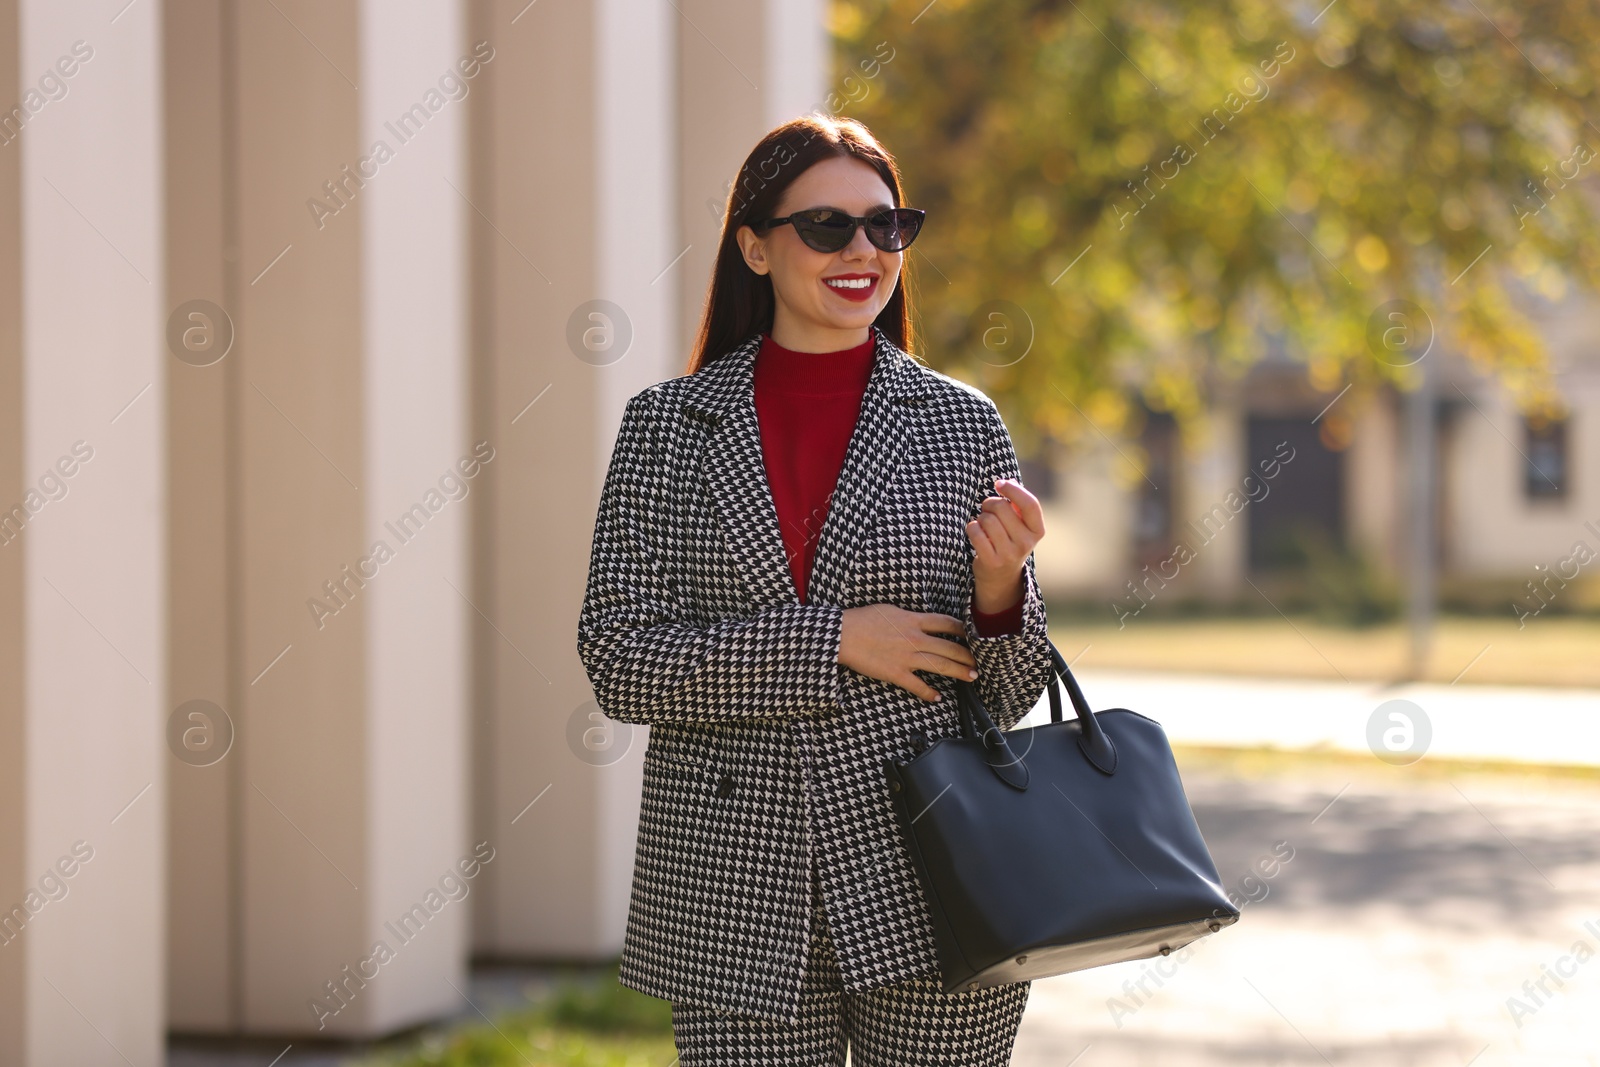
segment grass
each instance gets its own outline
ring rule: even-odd
[[[564,980],[550,996],[524,1009],[501,1014],[491,1024],[477,1023],[423,1036],[412,1046],[354,1061],[351,1067],[663,1067],[676,1059],[669,1003],[618,985],[616,965],[593,981]]]
[[[1129,618],[1121,629],[1113,616],[1102,622],[1069,617],[1051,625],[1051,638],[1065,658],[1082,669],[1122,669],[1388,682],[1407,678],[1410,642],[1403,622],[1357,628],[1332,625],[1307,616],[1271,617]],[[1520,630],[1515,619],[1489,616],[1442,616],[1437,622],[1423,682],[1600,688],[1600,618],[1575,616],[1532,619]]]

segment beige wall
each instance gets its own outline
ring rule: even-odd
[[[476,588],[488,620],[478,631],[478,666],[488,679],[477,743],[476,835],[503,834],[509,845],[491,873],[474,920],[474,947],[489,956],[605,956],[620,951],[631,880],[645,733],[628,736],[598,713],[577,655],[575,622],[582,599],[595,507],[624,403],[632,393],[683,371],[709,275],[718,231],[727,182],[770,123],[808,110],[825,96],[822,9],[818,1],[753,4],[724,0],[645,7],[623,0],[598,0],[590,4],[538,4],[521,14],[494,70],[472,145],[484,216],[473,221],[475,256],[490,295],[482,298],[479,434],[500,433],[506,444],[483,503]],[[597,298],[619,306],[632,338],[628,350],[578,354],[568,342],[569,322],[600,326],[584,306]],[[525,3],[488,4],[487,20],[505,27]],[[574,504],[572,522],[551,522],[555,509]],[[598,750],[580,756],[585,728]]]
[[[1401,441],[1401,400],[1389,391],[1358,395],[1353,390],[1339,402],[1350,404],[1354,427],[1346,454],[1345,503],[1351,543],[1366,552],[1374,564],[1396,575],[1404,564],[1405,538],[1400,524],[1405,521],[1401,497],[1403,479]]]
[[[1570,558],[1578,541],[1600,552],[1600,535],[1585,524],[1600,526],[1600,357],[1600,303],[1573,298],[1536,316],[1550,349],[1557,390],[1570,408],[1569,451],[1571,486],[1566,500],[1528,500],[1523,493],[1522,419],[1509,392],[1488,376],[1475,376],[1460,359],[1443,354],[1441,401],[1455,406],[1455,417],[1440,438],[1442,572],[1445,576],[1470,582],[1526,581]],[[1132,491],[1111,477],[1104,449],[1093,442],[1061,470],[1062,495],[1049,513],[1052,535],[1040,548],[1041,582],[1069,597],[1096,597],[1134,576],[1124,558],[1129,549]],[[1382,570],[1399,577],[1405,569],[1407,511],[1403,433],[1403,394],[1385,389],[1363,394],[1353,390],[1337,401],[1356,422],[1346,454],[1345,505],[1350,539]],[[1215,407],[1209,434],[1184,452],[1175,520],[1179,531],[1242,477],[1243,408],[1225,403]],[[1254,594],[1246,585],[1247,523],[1233,522],[1223,536],[1201,548],[1193,568],[1197,585],[1184,588],[1220,597]]]
[[[679,293],[681,353],[673,353],[674,373],[682,373],[702,316],[725,203],[740,165],[762,135],[775,125],[825,105],[833,85],[822,0],[766,0],[762,4],[724,0],[683,0],[676,28],[677,157],[679,250],[688,249],[673,271]]]
[[[1237,397],[1225,396],[1216,403],[1206,423],[1201,439],[1187,448],[1180,447],[1178,490],[1174,510],[1175,530],[1196,552],[1184,590],[1204,596],[1229,597],[1244,589],[1248,544],[1248,516],[1240,512],[1216,533],[1197,533],[1185,524],[1197,523],[1236,490],[1247,469],[1245,412]],[[1215,520],[1209,529],[1217,531]]]
[[[1551,569],[1572,554],[1575,541],[1584,540],[1592,551],[1600,551],[1600,538],[1585,528],[1586,521],[1600,527],[1600,301],[1573,294],[1557,305],[1536,311],[1535,317],[1550,348],[1560,392],[1572,409],[1569,444],[1571,485],[1565,501],[1527,500],[1523,493],[1523,426],[1510,394],[1489,380],[1467,381],[1462,386],[1477,408],[1466,403],[1455,389],[1446,388],[1443,395],[1462,404],[1455,431],[1456,451],[1445,462],[1453,552],[1451,566],[1460,572],[1534,580],[1536,565]]]
[[[1600,551],[1600,538],[1585,528],[1586,521],[1600,526],[1600,374],[1577,372],[1564,377],[1562,393],[1575,410],[1570,429],[1569,450],[1573,483],[1567,499],[1559,501],[1527,500],[1523,493],[1522,421],[1508,393],[1489,384],[1470,391],[1481,413],[1468,407],[1460,413],[1455,436],[1457,447],[1446,466],[1453,549],[1452,570],[1459,573],[1535,579],[1535,564],[1548,568],[1571,555],[1575,541],[1586,541],[1592,551]]]
[[[5,509],[56,468],[66,491],[45,502],[4,548],[7,680],[4,747],[9,794],[0,816],[6,910],[58,868],[66,893],[41,905],[0,953],[8,1025],[0,1028],[0,1062],[11,1064],[157,1064],[163,1056],[165,782],[163,772],[166,483],[162,464],[166,393],[160,338],[164,313],[159,2],[127,10],[116,22],[84,6],[25,0],[5,13],[8,80],[0,107],[8,109],[52,67],[61,72],[66,96],[43,103],[5,147],[6,213],[19,221],[6,247],[7,324],[21,323],[7,344]],[[87,57],[57,66],[79,40]]]
[[[1117,475],[1127,464],[1113,447],[1098,438],[1084,443],[1057,472],[1058,495],[1044,505],[1047,535],[1036,548],[1038,575],[1047,592],[1057,590],[1076,596],[1091,596],[1104,601],[1109,618],[1111,602],[1131,596],[1122,584],[1140,577],[1131,565],[1131,539],[1135,496]]]
[[[472,151],[481,198],[470,226],[488,306],[480,323],[488,393],[478,407],[477,436],[496,440],[497,459],[488,473],[479,513],[487,541],[475,581],[477,665],[490,687],[476,724],[475,837],[504,840],[473,913],[474,948],[490,956],[579,951],[599,943],[594,895],[597,865],[594,786],[573,774],[564,738],[565,713],[580,700],[575,677],[561,666],[570,644],[562,630],[575,615],[571,571],[582,568],[580,518],[566,524],[550,521],[569,494],[580,514],[579,494],[596,446],[587,367],[567,353],[564,327],[573,308],[598,294],[594,216],[600,200],[595,181],[598,130],[594,64],[599,45],[593,4],[536,4],[511,25],[524,4],[487,4],[487,22],[499,29],[496,60],[485,76]],[[651,230],[645,205],[629,204],[645,232]]]
[[[168,511],[182,520],[170,524],[167,553],[170,605],[166,653],[171,697],[208,700],[224,708],[238,709],[237,668],[230,668],[239,622],[229,594],[237,575],[229,550],[229,495],[240,487],[235,467],[237,416],[231,405],[240,386],[237,358],[204,369],[178,361],[168,353]],[[163,54],[192,57],[188,63],[164,63],[165,217],[184,220],[182,225],[168,225],[167,282],[175,303],[200,298],[224,307],[237,307],[238,265],[225,254],[236,219],[225,198],[231,87],[221,77],[233,40],[223,21],[229,6],[204,0],[165,0]],[[169,959],[167,997],[170,1026],[187,1031],[237,1017],[237,838],[238,760],[203,769],[173,761],[168,771],[169,886],[166,903]]]
[[[440,479],[475,450],[469,431],[465,188],[467,111],[477,79],[465,80],[466,97],[426,96],[469,49],[460,4],[303,3],[176,8],[167,29],[170,54],[208,56],[198,64],[169,63],[168,226],[178,233],[170,266],[175,302],[198,297],[222,303],[238,329],[233,351],[210,367],[175,363],[171,462],[181,522],[173,539],[172,706],[199,697],[222,705],[238,730],[232,751],[210,767],[167,760],[173,784],[170,1015],[176,1030],[370,1035],[452,1009],[465,966],[470,905],[447,902],[407,941],[387,929],[472,850],[468,837],[467,539],[475,478]],[[388,126],[420,102],[423,116],[405,139]],[[408,537],[390,528],[416,504],[423,510]],[[393,951],[392,961],[364,965],[380,939]],[[317,220],[307,204],[313,198],[338,211]],[[361,168],[380,139],[392,153]],[[381,540],[392,556],[362,564]],[[312,601],[337,611],[318,620]]]
[[[160,1063],[164,1031],[328,1036],[381,1034],[456,1009],[469,955],[602,958],[619,951],[630,889],[644,735],[611,738],[613,762],[573,739],[598,720],[574,643],[595,506],[625,399],[682,370],[708,277],[727,180],[768,126],[822,104],[828,89],[822,2],[704,0],[642,8],[629,0],[527,6],[524,0],[279,0],[274,4],[145,1],[112,14],[34,0],[0,0],[0,84],[25,87],[82,37],[95,53],[0,155],[0,500],[15,501],[79,438],[95,453],[0,555],[0,900],[17,901],[80,838],[95,854],[0,954],[0,1064]],[[187,762],[168,749],[169,716],[191,699],[215,703],[235,733],[225,756]],[[218,306],[235,339],[215,362],[167,350],[168,316],[195,299]],[[596,298],[620,306],[632,338],[626,353],[573,348],[568,323]],[[474,855],[481,861],[466,889],[402,944],[389,926]],[[480,70],[402,143],[391,125],[473,54]],[[362,981],[349,975],[384,939],[393,957]],[[347,575],[381,538],[392,554],[357,581]],[[320,1019],[310,1004],[340,983],[346,1006]],[[347,174],[382,139],[394,150],[357,180]],[[411,538],[389,525],[420,503],[427,519]],[[475,463],[473,475],[440,481],[459,462]],[[339,208],[318,222],[309,201]],[[311,601],[339,609],[318,623]]]
[[[7,910],[23,899],[32,876],[26,873],[27,843],[25,828],[27,798],[24,745],[27,715],[23,693],[26,616],[22,593],[23,555],[9,546],[0,546],[0,907]],[[21,198],[20,153],[12,146],[0,146],[0,498],[7,509],[22,497],[26,480],[23,474],[23,405]],[[0,945],[0,1066],[9,1067],[22,1063],[28,990],[25,953]],[[20,84],[18,0],[0,0],[0,87]]]

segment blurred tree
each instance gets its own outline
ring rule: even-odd
[[[967,374],[1016,412],[1019,439],[1041,428],[1064,440],[1121,428],[1138,417],[1129,389],[1192,426],[1218,376],[1237,376],[1273,346],[1306,363],[1311,384],[1322,390],[1407,382],[1431,337],[1499,375],[1526,409],[1556,408],[1539,336],[1519,308],[1521,290],[1557,299],[1569,284],[1600,289],[1600,223],[1586,181],[1600,164],[1600,132],[1588,119],[1600,70],[1600,7],[1589,0],[1322,0],[1286,5],[1273,0],[834,0],[829,10],[839,73],[831,110],[864,121],[900,159],[911,204],[929,210],[927,229],[909,259],[929,361]]]

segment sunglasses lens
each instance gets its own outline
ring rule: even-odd
[[[814,250],[832,253],[844,248],[854,236],[855,226],[851,219],[839,213],[828,211],[818,211],[794,219],[794,227],[804,242]]]
[[[909,246],[916,237],[923,217],[912,209],[896,209],[877,213],[869,217],[866,228],[871,242],[884,251],[897,252]]]

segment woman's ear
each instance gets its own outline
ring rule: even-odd
[[[754,232],[753,228],[748,225],[743,225],[737,230],[735,235],[745,262],[755,274],[762,275],[769,273],[770,269],[765,253],[765,241]]]

